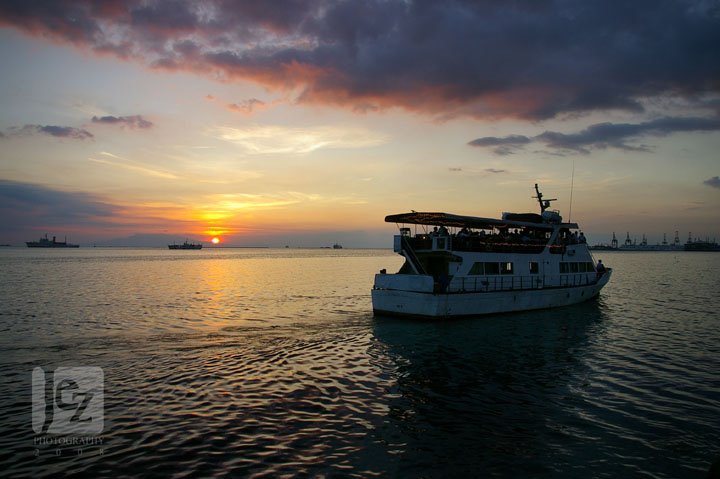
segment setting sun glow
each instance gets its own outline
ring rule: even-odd
[[[216,244],[220,243],[220,239],[217,237],[213,237],[211,240],[212,243],[216,245]]]

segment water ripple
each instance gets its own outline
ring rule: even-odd
[[[58,475],[212,477],[340,476],[344,477],[405,476],[434,477],[472,476],[531,477],[703,477],[711,462],[720,457],[720,343],[717,282],[693,282],[692,277],[716,278],[720,255],[687,255],[668,263],[669,255],[604,255],[602,260],[615,268],[615,277],[599,300],[563,309],[453,321],[410,321],[371,316],[368,291],[373,273],[398,259],[388,252],[366,251],[230,251],[190,257],[165,252],[128,250],[51,256],[9,252],[0,258],[3,274],[13,281],[0,282],[0,347],[0,406],[5,414],[0,436],[0,464],[10,476],[54,477]],[[35,365],[50,368],[60,365],[102,366],[105,376],[105,427],[102,447],[86,447],[80,456],[75,449],[36,446],[30,424],[30,372]],[[37,277],[47,278],[32,296],[24,293]],[[67,278],[72,278],[73,290],[67,293]]]

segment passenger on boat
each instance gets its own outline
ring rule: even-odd
[[[597,276],[600,277],[606,272],[606,269],[603,263],[602,264],[602,260],[598,260],[597,267],[596,265]]]
[[[584,244],[586,243],[586,238],[583,233],[582,231],[581,231],[578,238],[579,243]]]

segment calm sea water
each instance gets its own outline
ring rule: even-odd
[[[56,250],[4,249],[0,251],[0,467],[3,475],[43,477],[80,473],[102,476],[347,476],[442,477],[465,476],[528,477],[611,477],[702,478],[720,453],[720,253],[604,253],[598,256],[616,272],[598,300],[561,309],[448,321],[411,321],[372,316],[369,292],[375,271],[400,267],[400,258],[387,250],[221,250],[183,251],[102,249]],[[34,434],[31,413],[31,372],[38,366],[49,372],[60,366],[95,366],[104,372],[104,429],[95,444],[47,443],[48,436]]]

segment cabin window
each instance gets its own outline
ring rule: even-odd
[[[488,263],[484,263],[484,268],[486,276],[487,275],[496,275],[500,274],[500,272],[499,263],[491,262],[486,262]]]
[[[471,275],[484,275],[484,263],[480,262],[475,262],[471,268],[468,274]]]
[[[529,270],[530,274],[539,274],[539,263],[537,262],[530,262],[529,265]]]
[[[595,268],[593,263],[589,262],[560,262],[560,273],[563,274],[574,273],[578,273],[595,272]]]
[[[509,274],[513,274],[513,262],[504,262],[500,263],[494,262],[475,262],[467,274],[469,275],[490,275]]]

